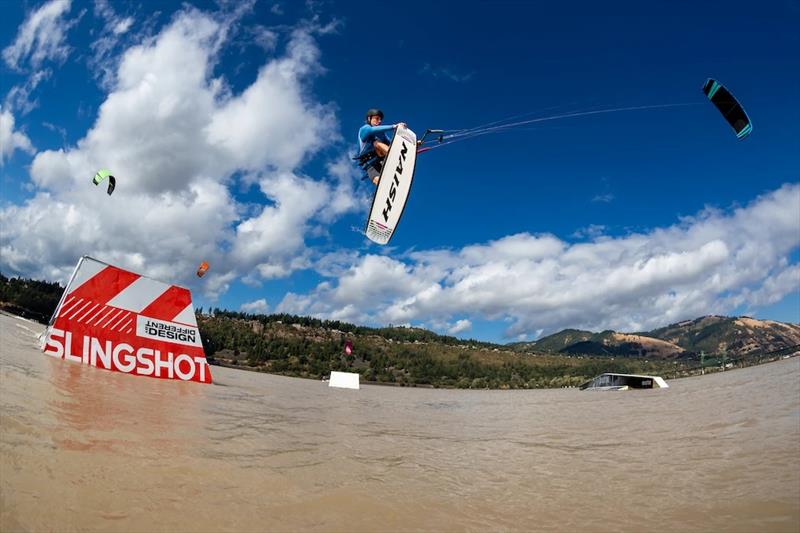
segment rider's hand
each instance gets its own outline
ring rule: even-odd
[[[395,125],[395,129],[396,129],[401,126],[405,128],[407,127],[406,123],[401,122],[396,124]]]

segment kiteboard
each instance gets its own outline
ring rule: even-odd
[[[384,162],[367,221],[365,231],[366,236],[372,241],[383,246],[388,243],[398,225],[406,204],[411,187],[415,169],[417,149],[417,141],[416,134],[410,129],[400,126],[395,130],[395,134]]]

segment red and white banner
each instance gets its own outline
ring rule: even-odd
[[[84,256],[80,259],[47,330],[43,350],[45,354],[110,370],[151,377],[208,383],[212,381],[196,321],[190,290],[185,288],[163,283]]]

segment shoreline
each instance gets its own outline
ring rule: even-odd
[[[740,359],[727,363],[725,369],[715,366],[687,368],[676,370],[677,375],[669,372],[656,372],[664,379],[669,381],[757,366],[781,360],[800,356],[800,348],[792,353],[772,355],[766,354],[760,355],[747,355],[751,359],[747,361]],[[574,385],[550,387],[546,386],[542,387],[514,386],[510,384],[503,384],[497,387],[462,387],[429,383],[412,383],[364,380],[361,376],[359,381],[363,385],[406,388],[435,389],[473,390],[546,390],[570,388],[578,388]],[[257,366],[243,365],[209,355],[206,355],[209,366],[217,366],[236,370],[302,379],[310,381],[324,381],[324,376],[320,377],[299,375],[294,373],[283,373],[265,370],[265,366]],[[0,314],[26,321],[46,328],[47,324],[31,318],[13,313],[6,308],[0,308]],[[613,357],[609,360],[619,359],[635,361],[640,360],[634,357],[626,358]],[[591,355],[580,355],[579,358],[591,358]],[[751,364],[742,364],[743,362],[751,362]],[[569,378],[578,376],[563,376]],[[355,369],[350,369],[342,371],[351,371]],[[597,359],[602,360],[602,356]],[[754,361],[757,356],[758,360]]]

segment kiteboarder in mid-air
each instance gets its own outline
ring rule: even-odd
[[[367,178],[377,185],[379,180],[383,161],[389,150],[390,140],[387,136],[387,132],[396,129],[399,125],[405,128],[406,124],[401,122],[393,125],[381,125],[384,115],[380,109],[372,108],[367,111],[366,122],[360,129],[358,133],[359,152],[356,158],[360,166],[364,171]]]

